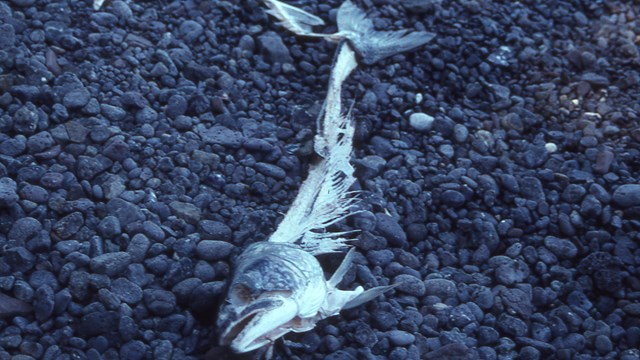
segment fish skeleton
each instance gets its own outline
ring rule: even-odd
[[[354,127],[350,115],[343,112],[341,102],[341,86],[358,64],[358,55],[363,63],[370,64],[400,52],[412,49],[431,40],[435,35],[425,32],[391,31],[375,31],[372,22],[363,11],[347,0],[341,6],[337,14],[338,32],[333,34],[314,33],[312,27],[325,24],[321,19],[302,10],[275,0],[264,0],[271,14],[279,20],[281,25],[299,35],[323,38],[340,43],[332,68],[326,99],[318,119],[318,133],[315,138],[314,149],[321,159],[310,166],[309,174],[301,185],[297,196],[274,233],[266,241],[250,245],[236,259],[226,298],[219,311],[217,323],[221,345],[228,345],[238,354],[273,345],[274,341],[289,332],[302,332],[310,330],[321,320],[338,314],[342,310],[355,307],[373,299],[397,285],[381,286],[366,290],[359,286],[352,290],[340,290],[337,286],[349,268],[354,257],[354,248],[350,249],[334,274],[327,280],[316,255],[339,252],[348,248],[351,232],[327,232],[326,228],[352,215],[356,198],[349,189],[355,181],[354,169],[350,162],[352,156]]]

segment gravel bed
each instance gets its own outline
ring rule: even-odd
[[[379,29],[409,28],[434,32],[437,39],[420,49],[357,70],[345,85],[345,99],[355,100],[357,190],[361,190],[362,211],[335,230],[360,229],[355,263],[341,284],[342,288],[403,283],[384,297],[320,323],[312,332],[288,335],[274,347],[278,359],[639,359],[640,335],[640,11],[633,1],[607,0],[524,1],[434,0],[365,0],[356,3],[373,12]],[[245,245],[267,239],[290,204],[313,158],[314,123],[325,94],[335,44],[290,35],[266,16],[260,1],[112,1],[96,12],[88,0],[11,0],[0,2],[0,359],[250,359],[216,346],[215,316],[234,258]],[[340,0],[296,2],[333,25]],[[321,259],[329,272],[340,259],[334,256]]]

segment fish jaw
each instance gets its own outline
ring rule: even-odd
[[[292,324],[298,312],[298,305],[292,299],[277,295],[269,295],[247,309],[236,320],[231,322],[222,335],[221,340],[221,345],[229,345],[234,352],[241,353],[252,351],[262,347],[271,343],[288,332],[292,331]]]

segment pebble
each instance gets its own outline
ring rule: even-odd
[[[63,100],[63,104],[66,108],[71,109],[79,109],[85,106],[89,103],[91,96],[89,92],[86,88],[82,87],[82,88],[75,89],[71,91],[64,95]]]
[[[503,314],[498,318],[497,325],[498,329],[502,331],[511,336],[516,337],[524,336],[528,332],[528,327],[526,323],[520,319],[516,317],[507,314]]]
[[[259,172],[265,175],[273,178],[279,180],[283,180],[286,176],[285,170],[276,165],[262,162],[255,163],[255,169]]]
[[[17,186],[16,182],[12,179],[7,177],[2,177],[4,178],[0,178],[0,206],[5,207],[9,207],[14,204],[18,201],[17,190]]]
[[[122,301],[130,305],[136,305],[142,300],[143,296],[143,292],[141,288],[136,284],[132,282],[125,278],[117,278],[112,282],[110,291]]]
[[[125,271],[132,260],[132,256],[127,252],[110,252],[95,257],[91,259],[90,266],[92,271],[99,274],[105,274],[109,276],[117,276]]]
[[[84,316],[80,319],[76,332],[87,338],[103,334],[107,334],[117,329],[120,316],[116,311],[101,311],[99,312],[92,312]]]
[[[189,43],[196,41],[200,35],[202,35],[204,31],[202,25],[195,21],[191,20],[186,20],[181,23],[179,29],[179,33],[178,31],[179,36]]]
[[[292,63],[293,61],[288,47],[284,45],[281,36],[274,32],[270,31],[261,35],[257,38],[259,46],[264,56],[268,58],[271,62],[284,64],[285,63]]]
[[[609,353],[613,350],[613,345],[609,337],[610,336],[602,335],[598,335],[595,339],[594,345],[599,354],[604,355],[608,354]]]
[[[397,290],[408,294],[414,296],[419,297],[423,296],[426,292],[426,287],[424,282],[419,278],[415,276],[407,274],[402,274],[395,277],[392,284],[401,284],[396,287]]]
[[[15,27],[10,24],[4,24],[0,26],[0,50],[7,49],[14,46],[15,42]]]
[[[34,300],[33,304],[36,318],[39,322],[43,322],[49,319],[53,313],[55,304],[54,293],[51,287],[46,285],[42,285],[35,290]]]
[[[38,234],[42,229],[42,224],[36,219],[32,217],[25,217],[15,221],[11,227],[8,234],[8,238],[15,241],[19,246],[24,244]]]
[[[169,206],[173,214],[182,219],[190,223],[194,224],[199,221],[201,216],[201,212],[199,208],[192,204],[178,201],[174,201],[169,204]]]
[[[615,203],[623,208],[627,208],[640,205],[640,184],[625,184],[617,187],[613,194],[612,198]]]
[[[546,247],[554,254],[560,258],[570,259],[575,257],[578,253],[577,247],[570,241],[565,239],[561,239],[553,236],[547,236],[544,240],[545,247]]]
[[[440,199],[444,205],[449,206],[455,208],[462,206],[467,201],[464,195],[458,191],[454,190],[446,190],[441,194]]]
[[[452,281],[444,279],[428,279],[424,281],[426,291],[424,295],[433,295],[438,297],[443,300],[456,296],[456,290],[457,292],[456,284]]]
[[[145,345],[142,341],[138,340],[132,340],[124,344],[123,344],[119,351],[121,359],[140,360],[144,359],[147,350]]]
[[[174,294],[169,291],[157,289],[145,289],[143,293],[144,302],[149,310],[154,313],[160,315],[166,315],[172,312],[176,305],[176,298]]]
[[[386,334],[389,339],[391,343],[397,346],[406,346],[414,343],[415,339],[415,336],[406,331],[398,330],[392,330],[386,333]]]
[[[433,127],[434,118],[428,114],[422,113],[412,113],[409,118],[409,125],[414,129],[420,131],[428,131]]]
[[[407,243],[407,238],[406,234],[404,230],[396,220],[390,216],[382,213],[377,213],[376,216],[377,223],[376,225],[376,229],[379,233],[381,235],[386,238],[389,243],[390,244],[397,247],[404,247]]]
[[[198,243],[196,250],[197,256],[205,260],[211,261],[215,261],[222,260],[228,258],[231,253],[235,247],[233,244],[224,241],[214,240],[203,240]]]

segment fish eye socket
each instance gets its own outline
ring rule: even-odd
[[[232,303],[241,304],[246,304],[250,302],[254,299],[251,291],[247,285],[243,284],[238,284],[233,286],[229,293],[229,296]]]

